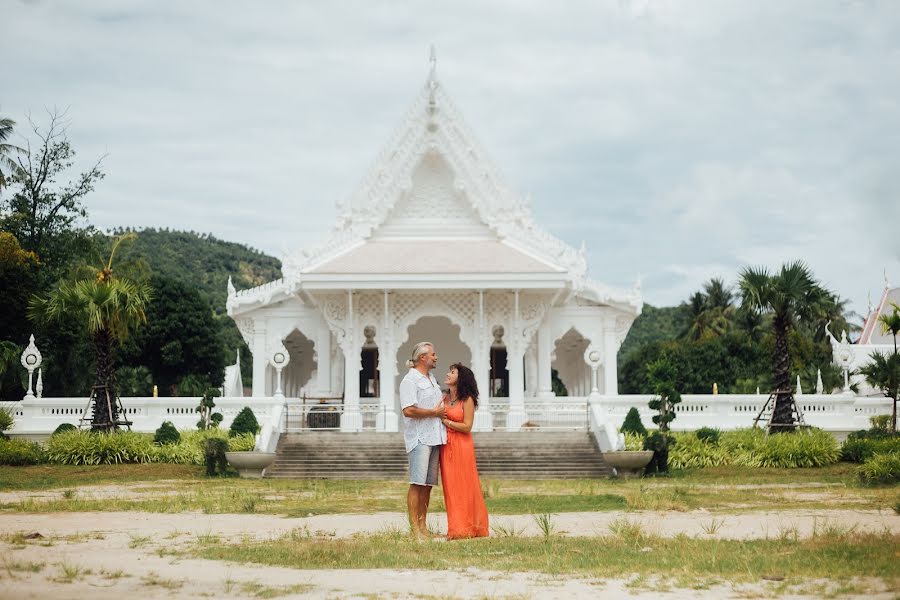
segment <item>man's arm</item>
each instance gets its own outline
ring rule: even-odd
[[[404,379],[400,385],[400,402],[402,409],[403,415],[409,418],[442,418],[446,413],[446,407],[442,401],[433,409],[425,409],[417,406],[416,386],[411,380]]]

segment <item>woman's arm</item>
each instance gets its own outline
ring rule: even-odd
[[[470,432],[473,424],[475,407],[474,409],[474,400],[470,397],[464,401],[463,408],[464,413],[462,422],[455,422],[448,419],[446,417],[441,420],[446,427],[456,431],[466,433]]]

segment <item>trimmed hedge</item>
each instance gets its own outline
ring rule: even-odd
[[[753,428],[722,432],[718,444],[701,441],[694,432],[675,433],[676,444],[670,450],[669,462],[673,468],[682,468],[727,465],[754,467],[800,468],[820,467],[838,462],[841,455],[838,444],[831,434],[815,428],[808,428],[789,433],[767,435],[764,430]]]
[[[647,436],[647,431],[641,420],[639,412],[636,407],[631,407],[626,415],[626,416],[620,429],[620,432],[627,434],[639,434],[642,438]]]
[[[248,407],[244,407],[236,416],[231,425],[228,436],[233,437],[241,434],[250,433],[254,435],[260,431],[260,427],[256,418],[252,410]]]
[[[154,443],[161,446],[166,445],[177,444],[180,440],[181,436],[173,424],[169,421],[164,421],[156,431],[154,437]]]
[[[0,438],[0,465],[20,466],[40,464],[47,461],[47,456],[43,449],[39,444],[25,440],[19,439],[14,439],[8,440]]]

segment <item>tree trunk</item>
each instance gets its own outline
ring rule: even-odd
[[[774,368],[773,381],[776,394],[775,404],[769,426],[770,432],[793,431],[796,426],[793,414],[794,398],[790,380],[790,356],[788,338],[788,322],[786,316],[776,315],[773,323],[775,334]]]
[[[106,329],[100,329],[94,336],[94,341],[96,365],[94,388],[92,393],[93,403],[93,411],[91,428],[95,431],[109,431],[117,428],[118,414],[118,405],[113,371],[112,340],[111,333]]]

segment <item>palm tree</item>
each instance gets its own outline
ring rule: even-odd
[[[151,290],[147,285],[116,274],[113,269],[113,261],[117,250],[124,241],[134,238],[136,234],[126,234],[115,239],[108,259],[94,270],[94,277],[64,283],[44,297],[34,296],[29,304],[29,318],[38,322],[49,323],[76,318],[84,321],[93,340],[96,359],[94,389],[92,393],[93,409],[91,426],[93,430],[115,430],[119,422],[119,414],[114,375],[113,346],[128,337],[131,330],[146,322],[145,310],[151,298]]]
[[[894,354],[898,353],[897,338],[898,334],[900,334],[900,307],[896,303],[892,303],[892,314],[880,314],[878,320],[881,326],[883,333],[891,333],[893,337],[894,347]]]
[[[15,122],[8,118],[0,118],[0,189],[7,186],[6,176],[6,172],[13,172],[18,169],[18,165],[10,156],[21,151],[21,148],[5,142],[12,134]]]
[[[739,283],[743,308],[761,313],[771,313],[775,339],[775,346],[773,358],[773,381],[776,400],[770,424],[770,431],[791,431],[796,425],[793,414],[794,402],[790,373],[791,358],[789,344],[789,333],[798,323],[815,320],[832,310],[835,296],[819,284],[808,267],[801,260],[783,265],[777,274],[771,274],[764,267],[743,269]]]
[[[694,293],[689,299],[688,303],[691,314],[691,322],[683,335],[693,340],[704,340],[725,334],[732,328],[734,311],[733,300],[734,295],[730,287],[726,286],[723,280],[719,278],[713,278],[704,285],[703,291]]]
[[[872,355],[869,363],[857,369],[857,373],[864,376],[866,380],[873,388],[881,390],[884,395],[891,398],[893,407],[892,416],[892,431],[897,432],[897,411],[898,395],[900,395],[900,354],[896,353],[888,355],[877,352]]]

